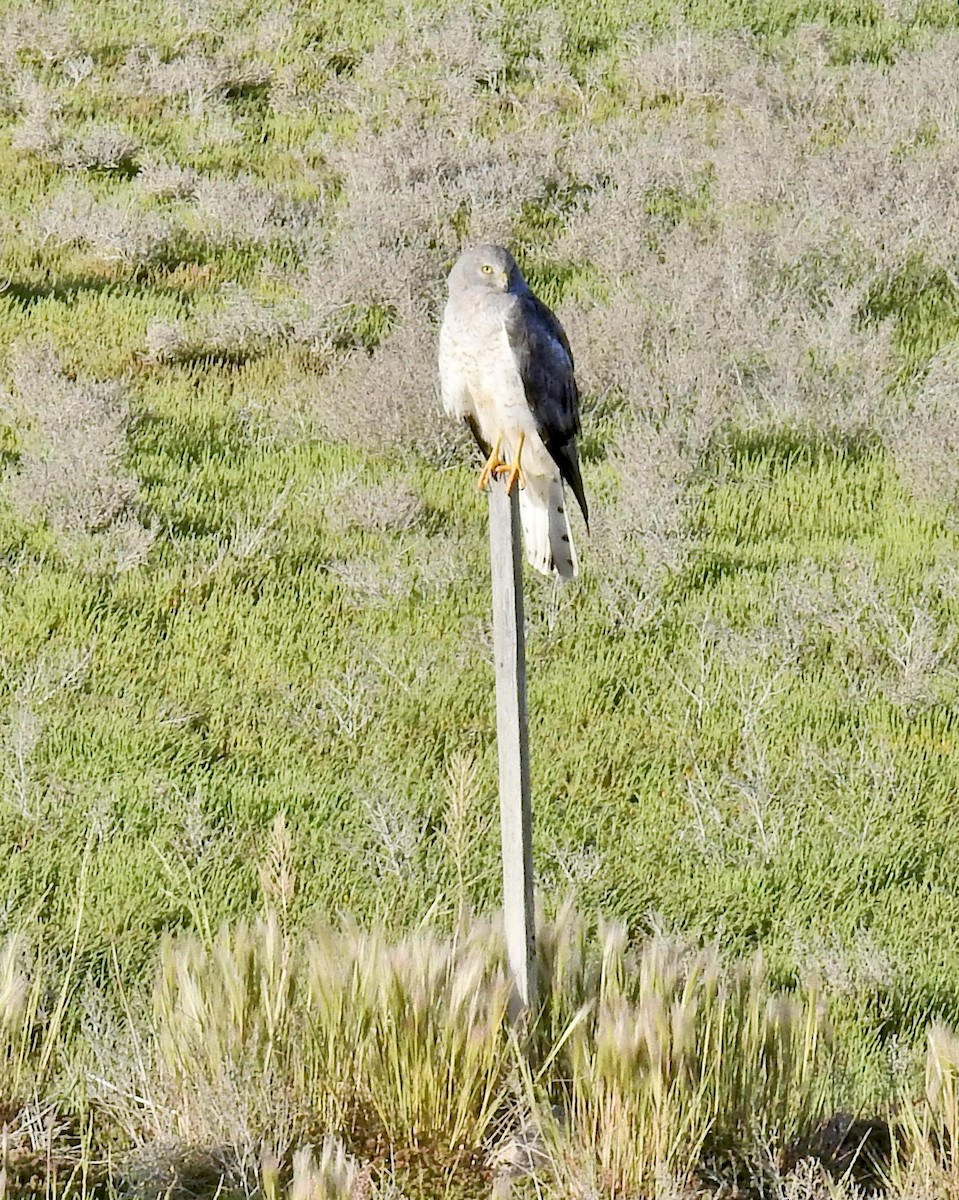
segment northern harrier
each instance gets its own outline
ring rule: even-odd
[[[579,432],[578,396],[572,354],[564,330],[550,309],[534,295],[511,254],[501,246],[481,245],[463,252],[448,278],[449,294],[439,338],[439,369],[444,407],[450,415],[464,418],[486,458],[478,483],[483,488],[492,476],[506,475],[508,491],[519,482],[522,525],[528,560],[539,572],[570,578],[579,572],[567,518],[563,481],[568,483],[588,524],[588,512],[574,440]]]

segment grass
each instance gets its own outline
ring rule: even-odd
[[[452,939],[425,928],[391,945],[379,935],[322,927],[296,937],[284,929],[281,914],[272,909],[254,926],[223,928],[208,941],[184,936],[164,941],[149,1009],[125,994],[120,1022],[109,1034],[75,1044],[54,1034],[51,1056],[59,1069],[83,1072],[102,1126],[122,1130],[131,1146],[113,1165],[112,1183],[121,1189],[154,1145],[194,1147],[219,1155],[223,1186],[244,1193],[269,1186],[263,1147],[288,1171],[296,1144],[316,1130],[331,1131],[382,1172],[393,1155],[433,1172],[460,1163],[489,1180],[484,1148],[508,1155],[516,1132],[540,1127],[540,1172],[563,1189],[565,1173],[594,1172],[615,1195],[643,1189],[663,1174],[687,1181],[701,1164],[752,1157],[765,1139],[792,1148],[810,1142],[828,1091],[829,1061],[821,1013],[813,993],[793,1000],[772,996],[761,960],[728,972],[714,955],[656,939],[638,950],[628,949],[623,928],[595,931],[568,907],[559,923],[542,930],[544,1003],[528,1031],[511,1028],[506,1015],[509,992],[500,933],[481,921],[462,926]],[[24,1002],[34,980],[13,965],[5,995],[5,1027],[14,1047],[35,1014]],[[11,1111],[11,1137],[25,1142],[26,1105]],[[22,953],[15,939],[5,949],[6,963]]]
[[[512,1],[500,9],[308,3],[288,12],[236,3],[54,6],[31,0],[0,14],[0,228],[0,805],[3,1038],[1,1105],[11,1105],[4,1187],[24,1188],[44,1154],[50,1189],[165,1189],[178,1172],[203,1189],[357,1195],[395,1183],[421,1195],[488,1189],[493,1144],[528,1139],[541,1188],[626,1196],[738,1183],[760,1195],[828,1195],[805,1153],[845,1170],[821,1134],[839,1112],[891,1119],[896,1150],[881,1166],[893,1195],[946,1196],[955,1186],[954,1029],[959,1019],[955,862],[957,565],[956,382],[954,7],[935,4],[606,5],[599,17],[568,0],[547,13]],[[544,963],[549,1000],[525,1057],[506,1026],[497,935],[478,918],[500,899],[484,507],[466,443],[440,418],[433,367],[445,272],[463,243],[506,239],[569,331],[583,388],[585,481],[596,518],[575,589],[527,581],[536,854]],[[560,917],[564,894],[626,930]]]
[[[45,1168],[48,1190],[63,1195],[161,1190],[202,1194],[212,1187],[229,1195],[294,1195],[307,1183],[321,1194],[354,1195],[353,1188],[472,1195],[527,1176],[548,1196],[590,1189],[611,1195],[699,1194],[733,1178],[745,1189],[796,1189],[816,1155],[835,1172],[831,1196],[856,1196],[854,1183],[886,1178],[897,1194],[953,1196],[955,1168],[955,1037],[940,1025],[930,1031],[925,1097],[901,1099],[893,1154],[874,1128],[834,1115],[842,1067],[842,1043],[830,1026],[828,1003],[814,977],[790,997],[774,991],[761,955],[730,967],[717,954],[662,935],[631,944],[624,926],[586,921],[569,905],[539,931],[539,1003],[528,1024],[510,1026],[503,942],[496,926],[471,919],[448,936],[426,926],[392,943],[379,934],[324,924],[294,934],[283,916],[296,891],[288,833],[278,820],[261,886],[278,904],[253,924],[164,939],[152,985],[129,992],[118,978],[120,1005],[104,1004],[103,992],[84,995],[79,1039],[60,1022],[77,975],[72,961],[56,983],[43,957],[12,936],[2,950],[2,1029],[10,1102],[4,1109],[4,1181],[14,1192],[31,1191],[30,1174]],[[55,1079],[84,1080],[83,1088],[51,1105],[39,1100]],[[52,1023],[41,1012],[44,993],[58,996]]]

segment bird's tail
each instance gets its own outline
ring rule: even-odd
[[[526,484],[520,494],[520,508],[527,559],[534,568],[547,576],[555,570],[564,580],[578,575],[578,563],[567,518],[563,484],[560,478],[527,477]]]

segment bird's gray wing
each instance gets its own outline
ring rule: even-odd
[[[588,510],[578,462],[575,439],[580,430],[578,389],[575,381],[573,357],[564,329],[551,310],[530,291],[515,296],[506,313],[505,324],[510,347],[524,386],[525,394],[540,437],[574,494],[588,524]]]

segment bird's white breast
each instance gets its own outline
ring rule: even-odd
[[[485,294],[481,304],[470,304],[465,296],[446,308],[441,339],[441,375],[457,382],[474,413],[484,439],[491,445],[502,435],[501,453],[505,459],[512,459],[519,444],[519,433],[524,433],[523,465],[526,472],[551,478],[559,475],[556,466],[537,433],[535,422],[527,401],[522,379],[506,329],[505,315],[508,297]]]

